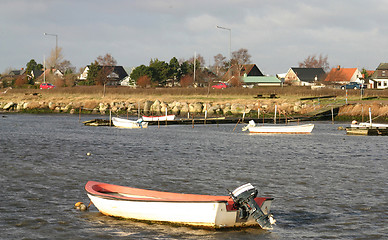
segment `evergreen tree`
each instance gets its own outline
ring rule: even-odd
[[[96,61],[90,65],[89,68],[86,80],[82,83],[85,85],[94,85],[96,84],[96,80],[98,76],[99,72],[101,68],[101,67]]]
[[[169,66],[166,62],[162,61],[157,60],[159,59],[153,59],[155,60],[151,60],[149,67],[152,73],[151,80],[152,82],[164,85],[167,79],[168,79],[169,71]]]
[[[176,80],[179,80],[180,78],[180,66],[178,61],[177,58],[174,57],[170,60],[169,65],[169,78]]]
[[[140,65],[134,69],[130,75],[130,78],[137,82],[138,79],[143,76],[147,76],[151,78],[152,74],[151,70],[147,66],[143,65]]]
[[[26,73],[25,71],[28,81],[28,83],[33,85],[34,83],[35,78],[40,77],[38,76],[34,76],[33,78],[32,72],[34,71],[38,72],[43,70],[43,65],[41,64],[37,64],[35,60],[33,59],[31,59],[26,65]]]

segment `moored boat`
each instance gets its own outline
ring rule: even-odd
[[[388,128],[388,124],[374,123],[372,123],[372,117],[371,108],[369,108],[369,122],[363,122],[359,123],[355,120],[353,120],[351,124],[351,128]]]
[[[142,116],[143,121],[171,121],[175,119],[175,115],[166,115],[162,116]]]
[[[361,123],[351,124],[351,127],[354,128],[367,128],[371,127],[378,128],[388,128],[388,124],[372,123],[365,122]]]
[[[387,136],[388,134],[388,124],[374,123],[372,121],[372,117],[371,108],[369,108],[369,122],[363,122],[359,123],[355,120],[353,120],[350,126],[351,127],[346,128],[346,131],[348,135],[373,135],[377,136],[378,135]]]
[[[140,220],[161,222],[211,228],[245,227],[252,226],[259,226],[264,229],[271,229],[275,221],[270,213],[270,208],[273,198],[257,197],[257,190],[249,183],[242,186],[230,193],[231,196],[221,196],[189,194],[165,192],[141,189],[115,185],[93,181],[89,181],[85,187],[88,196],[92,202],[100,212],[106,215],[117,217]]]
[[[252,120],[251,120],[248,125],[243,128],[242,130],[244,131],[249,130],[250,133],[267,134],[310,134],[314,128],[314,124],[310,124],[290,125],[278,125],[274,124],[274,125],[259,126]]]
[[[370,127],[375,128],[388,128],[388,124],[375,123],[369,122],[364,122],[358,123],[357,121],[353,120],[351,124],[351,128],[372,128]]]
[[[148,126],[148,122],[144,122],[140,119],[136,121],[132,120],[125,119],[116,117],[112,117],[112,122],[115,127],[124,128],[147,128]]]

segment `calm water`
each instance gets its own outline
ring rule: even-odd
[[[388,238],[388,152],[387,148],[388,136],[348,136],[337,128],[346,124],[317,123],[312,135],[250,135],[241,131],[242,124],[233,132],[234,125],[198,125],[193,128],[188,125],[161,127],[151,126],[147,129],[132,130],[103,127],[88,127],[78,122],[78,116],[60,115],[1,115],[0,116],[0,184],[0,239],[302,239],[306,238],[319,239],[378,239]],[[178,192],[206,194],[227,195],[227,190],[248,182],[259,188],[259,195],[274,197],[272,212],[278,223],[270,233],[254,228],[239,230],[212,231],[167,225],[150,224],[117,219],[100,214],[94,206],[87,212],[79,212],[72,208],[77,201],[89,202],[84,190],[84,185],[89,180],[93,180],[135,187]],[[83,116],[81,121],[93,119],[97,116]]]

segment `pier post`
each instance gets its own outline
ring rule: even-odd
[[[111,110],[110,108],[109,115],[109,126],[111,126],[112,117],[111,116]]]
[[[276,124],[277,110],[277,105],[275,105],[274,116],[274,124]]]
[[[334,123],[334,114],[333,105],[331,108],[332,122],[333,125]]]

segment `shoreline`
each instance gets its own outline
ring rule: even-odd
[[[192,117],[203,118],[206,116],[209,118],[215,117],[248,118],[257,118],[259,113],[259,118],[273,119],[275,115],[275,108],[277,108],[277,117],[284,119],[286,115],[288,119],[308,118],[309,117],[313,120],[314,115],[328,110],[328,105],[311,105],[298,102],[294,103],[283,103],[274,101],[268,104],[255,104],[225,103],[221,104],[217,103],[211,103],[195,102],[191,103],[175,101],[168,103],[157,100],[153,101],[147,100],[143,102],[136,103],[132,102],[122,102],[116,101],[109,103],[99,102],[92,108],[85,108],[82,103],[49,102],[39,101],[23,101],[18,103],[12,102],[0,102],[0,114],[47,114],[94,115],[109,116],[110,112],[115,115],[128,116],[135,117],[144,115],[149,116],[160,116],[165,115],[167,108],[167,114],[173,114],[179,117]],[[349,121],[356,120],[360,122],[365,121],[369,119],[369,108],[371,108],[373,121],[385,123],[388,122],[388,105],[374,102],[372,103],[350,103],[338,106],[333,121]],[[331,116],[327,116],[324,120],[330,120]],[[323,120],[322,116],[316,120]]]
[[[254,95],[258,90],[235,90],[206,92],[205,89],[191,89],[191,93],[184,89],[122,90],[112,89],[103,97],[97,88],[91,93],[76,92],[86,89],[76,88],[66,88],[53,91],[30,89],[16,89],[0,95],[0,113],[29,113],[33,114],[50,113],[59,113],[78,114],[81,108],[81,114],[109,115],[110,110],[115,115],[139,116],[144,115],[153,116],[171,114],[183,117],[191,116],[204,117],[243,117],[257,118],[258,114],[262,118],[274,118],[276,108],[276,115],[286,116],[288,118],[296,118],[302,116],[313,116],[320,113],[325,113],[331,115],[330,109],[338,109],[334,121],[350,121],[355,120],[360,121],[369,119],[369,108],[371,109],[373,121],[380,122],[388,122],[388,100],[384,98],[372,97],[362,99],[353,91],[346,100],[343,96],[336,96],[343,93],[343,91],[328,92],[320,99],[323,93],[309,90],[302,94],[298,93],[281,93],[272,98],[268,97],[273,90],[268,89],[262,98]],[[310,97],[314,94],[319,97]]]

